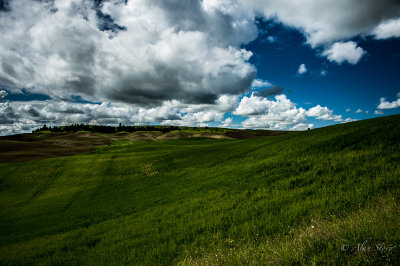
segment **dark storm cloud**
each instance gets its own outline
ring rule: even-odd
[[[280,85],[274,85],[268,88],[262,89],[254,93],[255,96],[267,98],[267,97],[274,96],[280,94],[282,94],[284,90]]]
[[[10,11],[10,9],[9,0],[0,0],[0,12],[6,12]]]
[[[0,85],[6,87],[10,87],[15,85],[15,83],[11,80],[6,77],[2,76],[0,72]]]
[[[0,124],[10,124],[14,123],[15,120],[19,118],[19,115],[17,115],[12,107],[6,102],[7,103],[1,103],[0,101]]]
[[[185,103],[191,103],[195,104],[204,103],[214,103],[218,95],[205,91],[185,91],[185,89],[176,75],[172,75],[167,78],[165,77],[149,77],[145,80],[146,76],[139,79],[129,79],[131,78],[124,79],[119,83],[118,90],[112,91],[108,95],[110,98],[118,101],[133,103],[142,106],[159,106],[164,100],[174,99],[179,100]]]
[[[13,77],[16,77],[17,75],[16,71],[14,70],[13,66],[8,63],[4,61],[1,63],[3,71],[9,75]]]
[[[87,95],[91,95],[94,93],[95,89],[95,80],[94,78],[90,76],[85,76],[79,75],[75,77],[75,80],[67,81],[65,81],[65,85],[64,85],[66,89],[71,91],[76,92],[82,93]]]
[[[114,100],[142,105],[147,105],[152,106],[161,104],[164,99],[169,99],[178,93],[181,88],[179,79],[178,78],[178,74],[176,70],[169,68],[165,68],[157,67],[155,73],[145,73],[140,76],[129,75],[123,76],[118,80],[114,89],[108,92],[107,96]]]
[[[159,117],[155,119],[155,122],[161,122],[167,120],[172,120],[170,121],[178,120],[182,120],[182,117],[181,117],[176,114],[168,114],[167,116],[163,117]]]
[[[124,31],[128,29],[124,26],[121,26],[115,23],[113,19],[109,14],[105,14],[100,10],[96,10],[96,14],[98,19],[98,24],[99,30],[104,31],[111,31],[115,33],[119,32],[120,31]]]
[[[93,0],[95,7],[96,8],[98,9],[101,8],[104,3],[108,2],[112,2],[112,0]],[[127,0],[120,0],[120,2],[125,4],[129,1]]]
[[[166,14],[170,24],[176,26],[176,31],[180,31],[182,30],[186,31],[197,30],[205,30],[207,22],[204,11],[201,7],[201,1],[179,0],[166,1],[160,0],[155,1],[151,1],[150,6],[157,6],[161,8],[166,11]]]
[[[118,25],[110,14],[107,14],[102,11],[103,3],[108,2],[105,0],[94,0],[94,7],[96,11],[96,15],[98,20],[98,26],[100,31],[111,31],[117,33],[120,31],[128,30],[125,26]],[[126,1],[123,2],[126,3]]]
[[[359,11],[355,17],[348,16],[350,18],[345,25],[345,23],[342,24],[343,27],[353,28],[358,30],[362,30],[366,27],[372,27],[378,23],[386,19],[400,16],[400,0],[382,0],[378,1],[374,0],[367,0],[360,4],[359,5]]]
[[[303,3],[294,4],[292,0],[272,0],[268,1],[246,0],[239,0],[245,5],[260,10],[264,16],[268,18],[275,17],[278,21],[301,30],[306,37],[308,43],[315,47],[333,42],[350,38],[360,35],[369,35],[372,29],[385,20],[392,18],[399,18],[400,14],[400,1],[396,0],[365,0],[361,1],[355,0],[338,0],[332,1],[310,0]]]
[[[169,65],[159,62],[154,61],[152,64],[154,68],[154,72],[148,72],[138,76],[134,75],[125,76],[121,76],[113,90],[109,91],[107,96],[111,99],[123,102],[133,103],[142,106],[155,106],[160,105],[163,101],[172,99],[189,104],[213,104],[220,94],[241,94],[248,91],[255,76],[255,70],[249,71],[245,77],[239,77],[231,73],[235,71],[235,66],[229,64],[225,66],[224,71],[215,76],[208,75],[205,77],[200,73],[196,72],[191,69],[180,68],[180,66]]]
[[[233,44],[238,45],[249,42],[257,37],[258,31],[254,23],[255,19],[254,17],[249,18],[239,10],[235,10],[229,13],[222,3],[220,4],[225,8],[213,10],[213,15],[211,16],[202,8],[202,1],[184,0],[157,0],[150,2],[150,6],[157,6],[166,11],[166,14],[170,24],[175,25],[177,31],[198,31],[207,32],[211,36],[210,41],[220,44]],[[228,8],[233,3],[225,3]],[[247,20],[243,25],[241,23]],[[242,31],[241,27],[246,30]]]
[[[253,73],[245,79],[238,80],[236,84],[215,84],[218,82],[213,80],[209,81],[218,89],[214,93],[200,86],[195,91],[186,90],[185,85],[175,76],[171,76],[168,78],[150,78],[146,80],[142,79],[134,79],[134,81],[127,79],[120,81],[125,84],[119,84],[118,90],[112,91],[107,95],[114,100],[137,104],[143,106],[155,106],[160,105],[163,101],[173,99],[178,100],[183,103],[194,104],[213,104],[220,94],[226,91],[226,95],[234,92],[234,94],[241,94],[248,90],[254,77]],[[233,89],[232,86],[236,86]]]
[[[31,107],[30,109],[29,107],[28,113],[33,117],[40,117],[40,114],[35,108]]]

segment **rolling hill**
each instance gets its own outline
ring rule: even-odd
[[[85,133],[37,133],[25,136],[4,138],[0,167],[0,264],[10,265],[21,264],[89,264],[93,265],[126,264],[178,264],[183,265],[216,264],[236,265],[247,264],[400,264],[400,130],[400,116],[396,115],[332,126],[308,131],[254,138],[204,138],[207,134],[194,138],[158,139],[154,141],[136,141],[132,138],[113,135]]]
[[[288,131],[256,130],[244,130],[217,128],[181,127],[157,126],[142,126],[122,127],[100,126],[78,125],[70,125],[72,126],[46,128],[46,127],[36,130],[31,134],[20,134],[0,137],[0,162],[16,162],[39,159],[73,155],[79,153],[90,151],[97,147],[108,145],[112,142],[120,140],[139,141],[158,141],[188,138],[246,139],[267,136],[274,136],[292,133]]]

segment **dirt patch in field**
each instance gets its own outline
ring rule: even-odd
[[[230,137],[225,135],[213,133],[205,132],[199,132],[201,133],[197,133],[192,136],[195,137],[203,137],[207,138],[224,139],[233,139]]]
[[[192,135],[188,133],[176,132],[171,132],[163,134],[160,136],[156,138],[159,140],[169,140],[183,138],[187,138],[192,137]]]
[[[79,133],[58,133],[40,134],[36,133],[32,134],[23,134],[10,136],[0,137],[0,162],[16,162],[55,157],[73,155],[79,153],[90,151],[99,146],[109,145],[112,140],[110,137],[96,134],[77,132]]]
[[[133,133],[128,135],[126,138],[132,141],[153,141],[163,133],[159,132],[135,132]]]

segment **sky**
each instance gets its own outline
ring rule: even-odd
[[[205,126],[256,129],[285,130],[304,130],[364,119],[400,113],[400,2],[396,0],[305,0],[299,1],[281,0],[73,0],[0,0],[0,136],[28,132],[45,125],[49,126],[76,123],[112,125],[160,125]]]

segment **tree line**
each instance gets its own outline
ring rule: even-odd
[[[112,133],[125,132],[148,131],[159,131],[165,133],[176,130],[180,131],[180,127],[176,126],[153,126],[149,125],[145,126],[125,126],[120,123],[118,127],[112,126],[99,125],[79,124],[74,124],[62,126],[58,126],[48,127],[46,124],[42,127],[34,130],[31,132],[48,131],[53,133],[62,132],[69,132],[88,131],[94,133],[105,133],[109,134]]]

